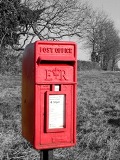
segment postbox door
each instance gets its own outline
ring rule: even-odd
[[[61,89],[61,91],[51,91],[51,85],[47,85],[43,84],[44,85],[36,85],[36,90],[38,94],[37,96],[39,96],[39,101],[37,101],[38,108],[37,106],[36,108],[38,111],[37,110],[37,114],[41,114],[36,117],[41,117],[40,119],[36,119],[40,121],[40,126],[35,129],[41,128],[39,130],[39,135],[37,130],[36,135],[36,136],[39,140],[39,142],[42,147],[45,145],[45,148],[51,146],[54,148],[58,147],[58,146],[55,145],[59,143],[59,148],[60,146],[65,147],[71,145],[75,143],[75,126],[74,121],[75,111],[74,100],[73,98],[75,93],[74,92],[74,84],[64,84],[60,85]],[[52,95],[53,96],[52,99],[60,97],[59,99],[63,105],[60,105],[59,103],[58,107],[62,107],[63,108],[58,109],[54,112],[51,111],[49,112],[51,106],[50,106],[48,98],[48,97]],[[58,122],[62,124],[63,122],[63,125],[60,129],[59,124],[56,124],[57,120],[57,118],[58,118]],[[57,117],[57,115],[55,115],[55,112],[59,114],[61,117]],[[60,110],[61,113],[62,111],[63,109],[63,117],[59,111]],[[52,127],[50,127],[50,122],[52,125]],[[50,117],[51,115],[51,119],[50,121]],[[50,99],[51,101],[51,96]]]

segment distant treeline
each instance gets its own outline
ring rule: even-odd
[[[100,63],[88,61],[82,61],[78,60],[77,65],[78,72],[79,71],[84,70],[82,71],[89,70],[101,70],[101,68],[99,64]]]

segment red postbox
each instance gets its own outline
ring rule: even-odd
[[[23,55],[22,72],[22,135],[32,144],[34,148],[40,150],[74,146],[76,142],[76,99],[77,91],[76,93],[77,81],[77,70],[76,45],[74,42],[48,41],[36,41],[34,44],[30,44],[26,47]]]

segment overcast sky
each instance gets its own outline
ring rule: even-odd
[[[86,0],[90,3],[91,3],[92,6],[97,9],[97,8],[101,10],[105,11],[106,14],[114,21],[116,29],[117,28],[120,32],[120,0]]]
[[[88,1],[89,5],[90,3],[92,7],[93,6],[94,9],[98,10],[98,9],[102,11],[102,10],[108,15],[110,19],[114,21],[115,26],[117,30],[119,30],[120,33],[120,0],[82,0],[84,1]],[[88,55],[88,50],[81,50],[81,53],[79,53],[78,58],[78,59],[85,60],[89,60],[90,58],[89,53]]]

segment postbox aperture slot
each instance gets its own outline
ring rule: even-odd
[[[55,92],[57,91],[50,91],[52,92],[47,92],[46,111],[47,112],[46,117],[46,132],[61,132],[65,131],[66,127],[66,93],[64,93],[59,91]]]
[[[43,60],[39,57],[38,57],[36,62],[38,65],[41,64],[48,64],[46,65],[51,64],[60,64],[64,65],[64,64],[68,65],[72,65],[73,66],[75,62],[76,61],[65,61],[61,60],[63,61],[55,60]]]

